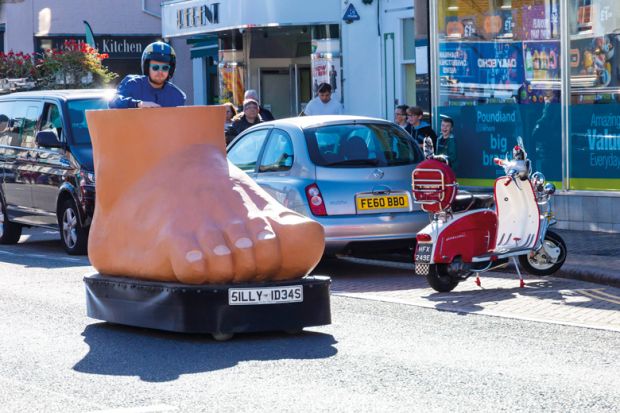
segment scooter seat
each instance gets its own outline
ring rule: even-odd
[[[451,208],[453,213],[460,212],[464,212],[473,209],[493,208],[494,202],[493,195],[489,194],[475,194],[465,191],[460,190],[457,194],[453,202],[452,201]]]

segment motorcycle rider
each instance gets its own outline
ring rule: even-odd
[[[116,95],[109,103],[109,108],[114,109],[157,107],[166,107],[185,106],[186,94],[170,81],[176,68],[176,55],[172,47],[164,42],[159,41],[150,44],[144,49],[141,59],[141,67],[143,75],[127,75],[118,86]]]

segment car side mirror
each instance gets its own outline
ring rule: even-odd
[[[63,146],[58,137],[56,133],[52,130],[42,130],[44,131],[39,131],[36,135],[35,141],[38,146],[42,147],[55,148],[59,148]]]

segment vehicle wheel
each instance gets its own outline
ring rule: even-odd
[[[429,266],[429,271],[426,277],[427,281],[431,287],[435,290],[439,292],[449,292],[453,290],[458,284],[460,280],[451,276],[443,271],[441,265],[433,264]]]
[[[567,249],[564,240],[557,234],[551,231],[547,231],[543,244],[543,248],[541,248],[537,251],[519,257],[520,264],[529,274],[544,276],[552,274],[559,270],[565,261],[567,254]]]
[[[88,231],[82,227],[75,204],[72,200],[67,200],[62,204],[59,223],[61,240],[67,253],[71,255],[84,255],[87,251]]]
[[[19,241],[21,234],[22,230],[22,226],[18,224],[10,222],[5,213],[4,202],[0,199],[0,244],[15,244]]]

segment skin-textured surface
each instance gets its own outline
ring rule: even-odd
[[[89,238],[89,260],[101,274],[194,284],[265,281],[299,278],[309,273],[321,258],[324,247],[323,229],[320,224],[285,208],[258,186],[255,182],[226,159],[224,132],[225,107],[194,106],[190,107],[89,111],[86,115],[93,143],[97,194],[95,212]]]

